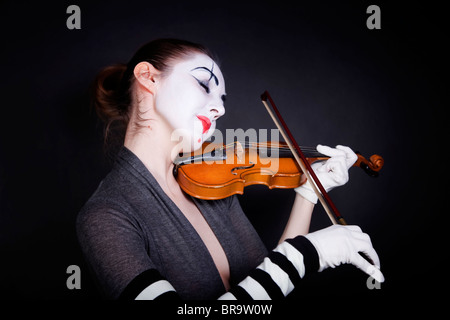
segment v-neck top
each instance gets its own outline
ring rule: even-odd
[[[102,181],[95,192],[79,213],[77,220],[77,233],[83,253],[100,287],[108,298],[117,298],[131,281],[146,271],[155,269],[170,282],[182,299],[215,299],[226,292],[219,273],[207,248],[194,228],[175,204],[165,193],[150,172],[135,154],[125,147],[121,148],[111,171]],[[268,253],[262,241],[242,210],[236,195],[220,200],[203,200],[192,198],[220,243],[228,260],[230,271],[230,285],[236,284],[247,276],[249,272],[260,264]]]

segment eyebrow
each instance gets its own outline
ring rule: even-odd
[[[213,72],[214,66],[214,62],[211,69],[211,71],[209,68],[205,67],[198,67],[191,70],[191,71],[198,70],[204,70],[210,73],[210,78],[207,80],[210,81],[212,79],[214,79],[216,85],[219,85],[219,81],[217,77]]]

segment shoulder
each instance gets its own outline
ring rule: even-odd
[[[129,212],[132,206],[135,202],[148,197],[146,193],[151,187],[148,177],[145,177],[145,169],[136,157],[128,149],[123,148],[118,154],[111,170],[99,184],[97,188],[82,208],[79,214],[80,217],[90,217],[96,214],[107,214],[111,212]]]
[[[115,170],[112,170],[100,183],[97,188],[78,213],[76,222],[77,234],[88,234],[97,232],[106,233],[109,231],[116,232],[120,228],[136,228],[139,224],[136,220],[132,206],[133,200],[129,197],[134,193],[133,189],[138,188],[137,184]]]

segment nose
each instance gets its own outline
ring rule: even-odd
[[[222,103],[218,103],[220,104],[211,105],[209,110],[210,114],[214,117],[211,119],[216,120],[225,114],[225,108]]]

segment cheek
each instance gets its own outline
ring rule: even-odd
[[[156,100],[158,112],[166,116],[169,123],[178,125],[173,127],[176,128],[180,125],[185,125],[189,123],[192,127],[192,122],[196,119],[195,115],[201,110],[203,105],[205,102],[201,94],[191,86],[184,83],[179,83],[171,85],[168,89],[161,92]]]
[[[161,115],[170,125],[174,129],[180,128],[183,124],[182,118],[184,118],[183,113],[183,98],[174,93],[176,91],[167,90],[156,97],[155,101],[156,105],[156,109],[157,113]]]
[[[200,147],[207,138],[203,134],[203,126],[201,121],[196,117],[204,108],[207,101],[205,97],[197,87],[197,82],[193,85],[189,80],[183,79],[172,79],[162,84],[155,98],[157,112],[167,121],[173,131],[178,133],[175,135],[180,137],[175,140],[183,140],[182,145],[184,150],[191,149],[195,150]],[[210,129],[208,133],[214,131]]]

